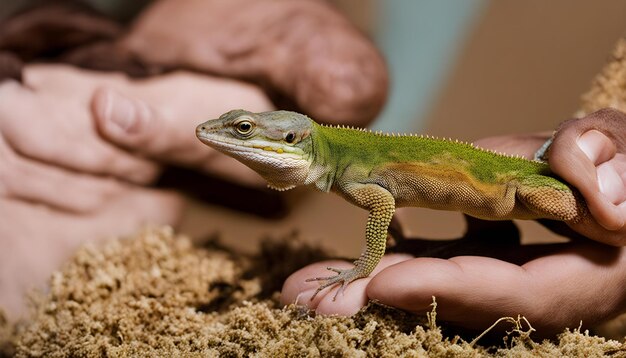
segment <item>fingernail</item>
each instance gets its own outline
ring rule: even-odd
[[[620,175],[614,166],[609,163],[605,163],[597,167],[597,176],[600,192],[604,194],[608,200],[614,204],[618,204],[624,201],[625,197],[624,184]]]
[[[112,91],[108,93],[107,103],[105,107],[105,118],[120,127],[123,131],[127,131],[136,124],[137,120],[136,112],[137,113],[135,104],[130,100]]]
[[[577,143],[578,146],[589,159],[591,161],[595,164],[599,156],[599,148],[597,144],[595,131],[589,131],[584,133],[578,138]]]

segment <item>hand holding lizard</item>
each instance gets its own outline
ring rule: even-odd
[[[584,197],[595,221],[588,223],[571,224],[573,229],[583,235],[601,242],[618,246],[626,246],[626,114],[612,109],[603,109],[580,119],[571,120],[563,123],[557,131],[553,143],[550,148],[548,160],[553,171],[578,189]]]
[[[353,314],[370,299],[375,299],[385,304],[420,313],[428,311],[434,295],[438,299],[438,318],[466,327],[484,329],[500,317],[521,314],[525,315],[542,336],[557,333],[567,326],[574,327],[582,320],[585,325],[593,325],[621,313],[626,306],[626,297],[622,288],[626,281],[626,250],[589,242],[575,242],[561,248],[546,250],[520,266],[492,258],[469,256],[454,257],[448,260],[432,258],[412,258],[407,255],[386,255],[370,277],[354,282],[340,300],[332,301],[334,290],[322,292],[312,301],[308,301],[317,288],[316,284],[305,283],[306,278],[323,275],[328,264],[338,266],[336,262],[315,263],[293,274],[284,284],[281,300],[285,303],[299,302],[325,314]],[[613,127],[602,127],[604,112],[599,112],[582,119],[569,122],[556,134],[554,146],[550,153],[551,163],[573,160],[590,169],[585,181],[574,182],[582,194],[599,187],[598,180],[612,183],[606,200],[618,206],[623,199],[624,182],[614,179],[623,177],[623,155],[625,151],[619,140],[609,141],[593,132],[582,142],[589,141],[588,147],[580,151],[568,149],[564,144],[575,142],[581,134],[576,123],[596,124],[614,138],[626,132],[626,122],[612,121]],[[530,158],[549,135],[487,138],[476,143],[481,146]],[[566,178],[578,173],[576,167],[564,165],[554,171]],[[606,228],[597,223],[592,232],[601,238]],[[616,240],[621,237],[618,230],[608,232]]]

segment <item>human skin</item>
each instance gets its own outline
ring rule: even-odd
[[[307,278],[327,275],[327,267],[349,268],[351,263],[338,261],[315,263],[296,272],[287,279],[282,289],[281,300],[284,304],[297,302],[315,310],[319,313],[349,315],[355,313],[371,299],[412,312],[422,313],[431,309],[432,297],[436,296],[439,319],[468,328],[484,329],[501,317],[525,315],[540,335],[547,336],[561,331],[566,327],[577,327],[582,319],[586,326],[599,323],[623,312],[626,307],[626,295],[623,289],[626,279],[626,248],[600,244],[590,240],[573,242],[558,249],[550,248],[520,266],[493,258],[473,256],[459,256],[448,259],[418,258],[403,254],[386,255],[370,277],[354,282],[333,302],[336,288],[323,291],[310,301],[318,283],[306,282]],[[626,212],[626,161],[624,157],[623,133],[626,133],[622,114],[611,111],[602,111],[585,118],[564,123],[559,130],[549,154],[549,162],[553,171],[576,186],[587,199],[591,194],[596,202],[589,206],[596,222],[588,227],[571,227],[589,236],[604,238],[608,244],[623,245],[625,237],[623,223]],[[489,138],[475,142],[479,146],[531,158],[533,154],[550,135],[540,134]]]
[[[388,76],[383,58],[377,50],[349,21],[324,1],[316,0],[232,0],[228,1],[214,0],[159,0],[148,8],[132,25],[131,32],[119,42],[120,50],[142,61],[167,67],[182,65],[200,71],[249,80],[268,88],[281,108],[289,107],[305,113],[322,122],[364,126],[378,114],[387,99]]]
[[[182,198],[175,193],[146,187],[159,176],[162,163],[171,162],[229,178],[250,186],[264,186],[262,180],[244,166],[216,152],[209,151],[195,140],[192,128],[206,116],[218,115],[236,105],[253,107],[260,111],[273,108],[264,93],[256,87],[240,82],[181,72],[139,81],[132,81],[121,75],[91,72],[60,65],[37,65],[24,68],[24,84],[8,80],[0,85],[0,238],[2,245],[0,252],[0,304],[11,318],[17,318],[24,308],[23,294],[33,287],[40,287],[54,270],[80,245],[130,233],[146,223],[176,225],[183,211]]]

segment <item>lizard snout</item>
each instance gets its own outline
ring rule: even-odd
[[[196,128],[196,134],[197,136],[204,132],[206,129],[206,127],[204,123],[199,125]]]

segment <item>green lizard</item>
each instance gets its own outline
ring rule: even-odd
[[[410,206],[459,211],[475,217],[489,220],[532,219],[546,218],[575,223],[587,217],[588,211],[584,201],[578,192],[554,177],[546,163],[506,155],[475,147],[471,144],[416,135],[400,135],[377,133],[364,129],[321,125],[302,114],[286,111],[255,113],[242,110],[233,110],[216,119],[208,121],[198,126],[196,132],[202,142],[244,163],[265,178],[272,189],[287,190],[299,185],[313,184],[320,190],[326,192],[333,191],[352,203],[369,211],[366,227],[366,248],[350,270],[330,269],[338,275],[327,277],[313,278],[308,281],[322,281],[313,297],[326,287],[341,284],[336,296],[352,281],[369,275],[377,265],[385,252],[388,227],[396,207]]]

